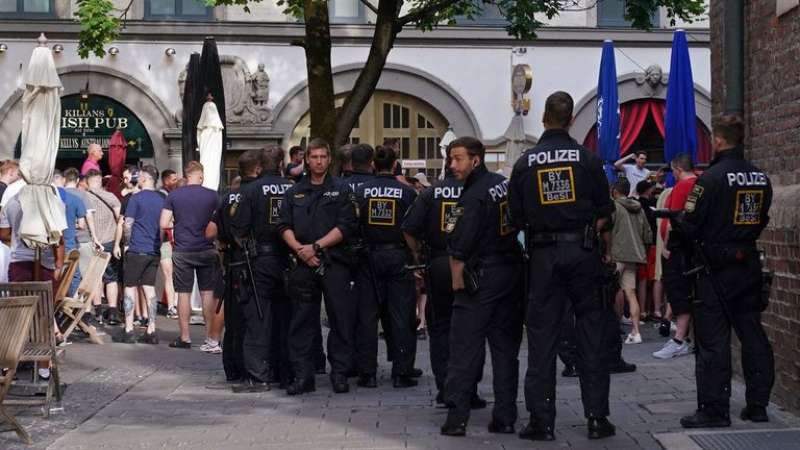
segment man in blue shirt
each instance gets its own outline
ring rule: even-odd
[[[87,211],[85,205],[81,199],[75,195],[67,191],[64,187],[65,180],[60,171],[56,170],[54,173],[53,182],[57,187],[61,200],[64,202],[65,208],[67,228],[63,234],[66,255],[73,250],[79,250],[79,245],[77,239],[77,229],[86,229],[86,219]],[[79,267],[77,267],[66,296],[72,296],[78,288],[82,276]]]
[[[154,285],[159,265],[162,234],[159,223],[162,208],[164,204],[164,197],[155,190],[158,173],[154,166],[149,165],[140,169],[138,185],[141,190],[130,197],[125,212],[123,235],[128,248],[125,253],[123,278],[124,286],[125,327],[123,332],[113,338],[115,342],[126,343],[139,343],[158,344],[156,329],[157,298]],[[137,339],[133,327],[134,309],[140,286],[146,298],[149,318],[146,333]],[[122,253],[119,237],[114,247],[115,256],[119,258]]]

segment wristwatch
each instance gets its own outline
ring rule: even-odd
[[[321,251],[322,247],[316,242],[312,245],[313,250],[317,253],[318,253]]]

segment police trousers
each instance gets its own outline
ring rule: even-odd
[[[251,261],[257,295],[253,295],[251,284],[247,282],[243,290],[248,293],[249,299],[243,306],[244,322],[245,326],[243,344],[244,363],[248,375],[252,378],[261,382],[267,382],[269,378],[270,366],[272,362],[272,327],[275,305],[287,302],[286,298],[283,275],[285,268],[285,259],[278,254],[259,256]],[[257,303],[261,305],[263,317],[259,317]]]
[[[579,243],[567,242],[559,242],[541,246],[533,246],[530,250],[530,283],[526,316],[528,344],[528,367],[525,379],[525,391],[526,405],[532,419],[544,426],[553,426],[555,421],[556,356],[558,343],[566,317],[571,307],[574,312],[575,339],[582,398],[585,416],[598,418],[609,416],[608,400],[609,390],[608,311],[601,299],[602,267],[600,255],[597,250],[584,250]]]
[[[276,378],[283,383],[288,383],[293,379],[293,374],[289,357],[288,342],[289,329],[291,316],[291,304],[286,293],[286,282],[285,277],[286,273],[284,268],[282,275],[284,295],[271,300],[271,319],[270,326],[271,334],[270,363],[271,369]]]
[[[449,263],[449,258],[446,254],[431,258],[428,270],[427,302],[426,315],[429,338],[431,368],[434,375],[436,386],[439,391],[444,390],[447,373],[447,366],[449,355],[449,336],[451,328],[451,319],[454,297],[452,289],[452,281]]]
[[[332,377],[343,376],[351,370],[355,362],[354,330],[357,310],[350,283],[350,272],[347,266],[333,259],[327,265],[324,276],[315,275],[315,269],[301,263],[289,273],[289,281],[292,315],[289,330],[289,357],[296,380],[303,382],[314,380],[316,356],[314,349],[314,340],[319,331],[320,293],[324,296],[326,311],[330,326],[327,344]]]
[[[372,251],[360,269],[357,283],[359,295],[357,343],[368,352],[358,351],[359,369],[361,373],[374,374],[377,362],[377,332],[378,304],[384,304],[388,320],[388,333],[392,338],[387,340],[387,349],[392,355],[392,376],[409,376],[413,368],[416,351],[416,332],[415,328],[416,312],[416,291],[412,273],[405,269],[408,259],[408,253],[403,248]]]
[[[519,296],[522,279],[520,275],[521,266],[509,263],[484,265],[479,276],[479,288],[472,296],[463,291],[456,292],[453,305],[450,335],[450,357],[448,361],[445,395],[452,416],[460,421],[467,422],[470,412],[470,402],[480,378],[485,359],[487,338],[491,354],[495,403],[493,411],[493,419],[500,424],[515,424],[517,417],[517,399],[519,376],[519,365],[518,356],[522,334],[522,323],[521,304]]]
[[[225,289],[223,297],[224,319],[225,325],[222,358],[223,366],[227,379],[232,381],[244,378],[246,373],[243,354],[244,322],[243,310],[240,300],[241,291],[240,276],[241,266],[232,266],[226,259],[225,270]]]
[[[697,302],[694,313],[696,345],[696,376],[698,405],[713,412],[724,415],[729,414],[729,401],[731,393],[731,326],[735,331],[741,344],[741,359],[746,388],[746,401],[748,405],[767,407],[775,377],[773,352],[761,322],[760,287],[753,284],[752,279],[760,280],[760,265],[757,271],[744,268],[719,269],[715,274],[718,278],[718,287],[723,290],[723,295],[733,323],[727,317],[709,276],[701,275],[697,281]]]

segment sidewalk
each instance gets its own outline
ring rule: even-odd
[[[68,346],[62,377],[69,386],[65,393],[64,410],[45,421],[35,409],[13,409],[35,440],[32,448],[21,443],[13,433],[0,433],[0,449],[139,449],[162,448],[220,449],[258,448],[301,449],[367,448],[372,449],[416,448],[468,449],[563,448],[594,449],[661,449],[663,444],[675,448],[702,448],[679,427],[678,418],[695,410],[694,362],[691,356],[669,361],[657,361],[649,355],[665,342],[649,325],[643,327],[645,344],[624,347],[626,359],[639,365],[637,373],[611,376],[611,421],[617,425],[617,437],[599,441],[587,440],[577,379],[558,378],[556,441],[544,444],[521,440],[514,435],[494,435],[487,432],[491,408],[473,412],[466,438],[448,438],[438,435],[447,410],[434,407],[435,388],[429,366],[427,341],[419,341],[417,364],[425,373],[416,389],[392,389],[384,346],[381,342],[379,389],[360,389],[352,381],[350,394],[332,395],[327,376],[317,376],[317,392],[298,397],[289,397],[276,388],[265,394],[236,394],[218,388],[223,378],[220,356],[207,355],[194,348],[190,351],[167,348],[166,343],[177,335],[177,323],[159,317],[161,346],[110,344],[102,346],[78,343]],[[743,386],[735,381],[732,408],[733,430],[800,428],[800,419],[770,407],[771,423],[756,425],[742,422],[736,417],[743,404]],[[479,391],[491,402],[491,371],[488,363]],[[523,393],[520,387],[518,429],[527,421]],[[202,327],[192,328],[195,346],[202,342]],[[523,380],[527,352],[523,341],[520,381]]]

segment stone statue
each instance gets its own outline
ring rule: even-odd
[[[253,86],[253,90],[251,94],[252,99],[255,105],[260,106],[266,106],[269,99],[269,84],[270,80],[268,75],[265,71],[265,65],[259,62],[257,70],[254,74],[251,75],[250,80]]]
[[[662,68],[658,65],[652,65],[646,68],[645,72],[637,74],[635,81],[645,92],[649,96],[654,96],[664,87],[668,85],[668,75],[663,73]]]

